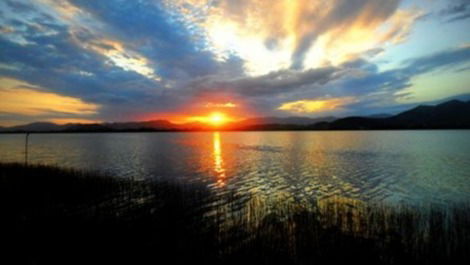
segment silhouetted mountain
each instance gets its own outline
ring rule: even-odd
[[[259,117],[257,118],[251,118],[230,124],[224,127],[229,130],[268,130],[305,130],[309,126],[321,122],[327,122],[336,120],[332,117],[311,118],[305,117]]]
[[[124,122],[120,123],[118,122],[112,123],[108,123],[102,124],[108,128],[115,130],[140,130],[147,129],[166,130],[177,129],[180,127],[179,126],[170,122],[166,120],[150,120],[152,121],[134,122]]]
[[[29,124],[10,127],[4,127],[3,126],[2,131],[7,131],[7,132],[11,131],[24,132],[29,131],[27,132],[32,132],[53,131],[60,131],[63,127],[54,123],[46,122],[34,122],[36,123],[31,123]]]
[[[260,117],[256,118],[252,118],[246,119],[233,125],[242,126],[250,126],[257,125],[255,126],[264,125],[275,125],[273,124],[282,125],[309,125],[314,124],[320,122],[326,122],[333,121],[337,118],[333,117],[310,118],[308,117],[287,117],[283,118],[277,117]]]
[[[380,113],[378,114],[374,114],[366,116],[368,118],[388,118],[394,116],[391,114],[384,113]]]
[[[384,121],[385,119],[372,118],[358,117],[348,117],[344,118],[328,123],[320,123],[309,126],[309,129],[328,130],[357,130],[378,129],[384,129],[387,127]]]
[[[365,130],[388,129],[470,129],[470,101],[451,100],[434,106],[419,106],[390,117],[386,117],[375,115],[372,117],[348,117],[335,120],[331,117],[317,118],[295,117],[280,118],[278,117],[269,117],[253,118],[225,125],[218,130],[340,130]],[[6,128],[0,128],[0,132],[104,132],[127,131],[187,131],[212,130],[215,128],[206,124],[197,122],[179,125],[165,120],[151,120],[153,121],[131,122],[122,122],[95,124],[74,124],[58,125],[53,123],[39,122]]]
[[[112,129],[108,127],[104,124],[67,124],[62,126],[62,130],[60,131],[73,132],[102,132],[111,131]]]
[[[470,126],[470,102],[465,102],[457,100],[453,100],[434,106],[419,106],[408,111],[406,111],[390,118],[390,122],[396,126],[401,125],[410,128],[440,128],[453,127],[458,128]]]
[[[391,117],[385,118],[350,117],[341,119],[328,123],[322,123],[309,126],[309,129],[351,130],[366,129],[459,129],[470,128],[470,102],[466,102],[457,100],[453,100],[434,106],[419,106]]]
[[[117,122],[113,123],[91,124],[72,124],[58,125],[53,123],[41,122],[33,123],[25,125],[3,128],[0,132],[70,132],[96,132],[129,131],[144,131],[173,130],[178,130],[179,126],[165,120],[151,120],[153,121],[133,122],[125,122],[121,123]]]

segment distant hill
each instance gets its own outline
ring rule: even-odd
[[[220,129],[225,130],[238,130],[242,131],[257,130],[366,130],[389,129],[470,129],[470,101],[451,100],[434,106],[424,105],[419,106],[392,116],[384,114],[375,115],[366,117],[349,117],[337,119],[333,117],[314,118],[300,117],[288,117],[284,118],[276,117],[266,117],[252,118],[229,124]],[[59,125],[47,122],[38,122],[25,125],[10,127],[0,127],[0,132],[121,132],[148,131],[188,131],[211,130],[214,128],[202,123],[174,124],[166,120],[150,120],[152,121],[129,122],[121,122],[94,124],[71,124]]]
[[[333,121],[337,118],[333,117],[310,118],[308,117],[287,117],[283,118],[277,117],[260,117],[258,118],[253,118],[247,119],[237,123],[237,125],[241,126],[264,125],[272,124],[285,125],[307,125],[314,124],[320,122],[326,122]]]
[[[333,121],[337,118],[333,117],[325,117],[317,118],[299,117],[260,117],[256,118],[251,118],[230,124],[227,128],[231,130],[296,130],[305,129],[306,126],[321,122],[328,122]]]
[[[428,106],[422,105],[409,110],[390,117],[384,118],[356,117],[349,117],[340,119],[327,123],[320,123],[309,126],[309,129],[349,130],[380,129],[470,129],[470,101],[465,102],[456,100],[446,102],[433,106]]]
[[[396,125],[403,125],[410,128],[431,127],[437,128],[454,127],[465,127],[470,125],[470,101],[465,102],[457,100],[453,100],[434,106],[419,106],[413,109],[404,112],[390,118],[390,122]]]
[[[378,113],[380,114],[375,114],[367,116],[367,118],[388,118],[394,115],[390,114],[384,113]]]
[[[179,126],[170,122],[166,120],[150,120],[152,121],[134,122],[126,122],[118,123],[120,122],[112,123],[108,123],[102,124],[108,128],[115,130],[130,130],[151,129],[166,130],[177,129],[180,127]]]
[[[87,124],[69,124],[59,125],[52,123],[40,122],[24,125],[5,128],[0,128],[0,132],[97,132],[120,131],[146,131],[179,130],[180,126],[165,120],[150,120],[152,121],[134,122],[124,122]]]
[[[63,129],[63,127],[54,123],[46,122],[37,122],[29,124],[16,126],[0,128],[1,130],[6,131],[26,131],[33,132],[52,131],[58,131],[62,129]]]

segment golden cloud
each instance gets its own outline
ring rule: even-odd
[[[319,100],[308,100],[308,99],[291,102],[287,102],[282,104],[277,110],[281,110],[298,113],[305,113],[326,112],[341,109],[345,105],[356,102],[356,99],[352,97],[344,97],[340,98],[336,98]]]
[[[203,107],[208,108],[234,108],[238,107],[238,105],[234,103],[230,102],[222,103],[214,103],[210,102],[203,105],[205,106]]]
[[[38,2],[49,7],[50,9],[54,10],[56,15],[63,20],[68,21],[72,21],[76,19],[79,15],[83,13],[83,11],[68,1],[56,0],[38,0]]]
[[[82,119],[72,118],[58,118],[56,119],[49,119],[48,121],[58,124],[71,124],[75,123],[86,124],[90,124],[99,123],[103,121],[97,120]]]
[[[382,46],[387,43],[393,44],[404,40],[409,32],[415,20],[421,14],[416,10],[403,10],[399,9],[400,0],[360,0],[356,1],[344,0],[319,1],[305,0],[241,0],[237,1],[223,0],[214,5],[208,0],[177,1],[166,1],[169,7],[179,12],[191,23],[199,25],[206,33],[211,45],[210,49],[217,54],[220,60],[224,60],[233,52],[244,59],[246,72],[253,75],[261,75],[273,71],[288,68],[292,66],[304,69],[309,69],[329,65],[338,65],[368,50]]]
[[[147,58],[133,51],[126,49],[125,45],[121,42],[115,40],[107,39],[96,39],[88,41],[83,41],[78,38],[75,33],[72,32],[72,35],[76,43],[86,49],[91,50],[108,58],[111,63],[127,71],[133,71],[150,79],[157,81],[161,81],[161,78],[157,75],[152,67],[151,68],[150,62]]]
[[[42,91],[44,89],[19,80],[7,78],[0,78],[0,98],[2,99],[2,103],[0,106],[0,112],[30,116],[34,116],[53,113],[58,113],[88,115],[95,114],[99,108],[99,106],[95,104],[85,102],[78,98],[75,98]]]

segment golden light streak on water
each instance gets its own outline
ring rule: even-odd
[[[221,143],[220,138],[220,133],[218,132],[214,132],[213,135],[213,148],[214,166],[214,170],[216,173],[218,178],[217,181],[218,186],[224,186],[225,184],[225,180],[226,176],[225,172],[224,163],[222,155]]]

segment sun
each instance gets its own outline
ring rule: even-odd
[[[213,127],[220,127],[230,122],[234,121],[234,118],[233,118],[222,112],[216,111],[215,111],[203,116],[191,116],[186,119],[187,122],[197,122],[206,124]]]
[[[212,124],[210,125],[218,126],[223,124],[227,122],[227,117],[222,113],[218,112],[214,112],[210,114],[208,118],[208,123]]]

